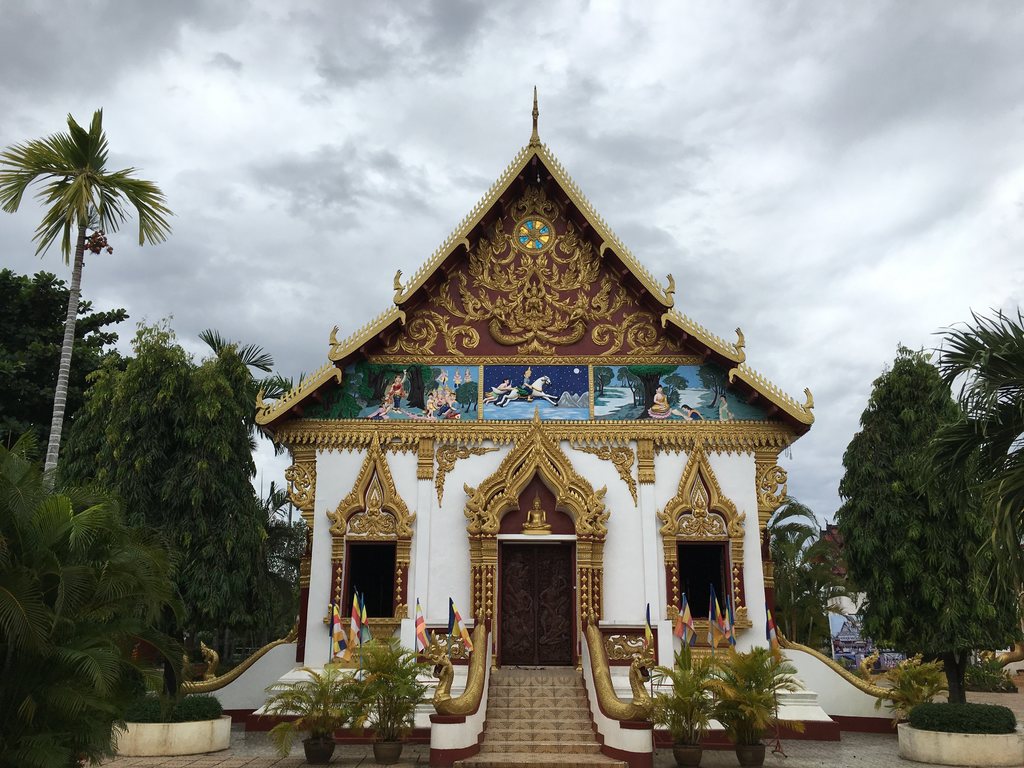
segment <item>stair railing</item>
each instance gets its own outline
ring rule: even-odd
[[[451,766],[455,760],[466,758],[478,753],[486,716],[488,687],[491,664],[491,650],[486,623],[480,623],[474,628],[471,638],[474,650],[471,656],[465,688],[459,696],[452,698],[451,689],[454,678],[454,669],[448,654],[439,646],[433,645],[427,648],[425,655],[435,663],[434,673],[439,679],[432,702],[437,713],[430,715],[430,766]]]
[[[600,629],[593,623],[587,622],[582,645],[582,666],[592,718],[603,743],[601,752],[613,758],[626,761],[632,768],[651,766],[653,762],[653,729],[650,719],[653,702],[644,685],[644,674],[654,659],[646,654],[635,656],[630,668],[630,682],[634,698],[628,702],[616,694]]]

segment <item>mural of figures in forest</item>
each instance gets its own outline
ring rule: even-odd
[[[732,396],[726,372],[713,364],[679,366],[671,365],[594,366],[594,419],[599,420],[647,420],[763,420],[767,418],[760,409]]]
[[[361,361],[345,370],[342,386],[320,404],[310,409],[306,415],[310,418],[447,421],[477,418],[479,366],[430,366],[418,364],[380,364]]]
[[[523,420],[532,418],[537,409],[542,419],[569,420],[586,420],[590,418],[589,374],[586,365],[486,365],[483,374],[484,398],[483,419],[488,420]]]

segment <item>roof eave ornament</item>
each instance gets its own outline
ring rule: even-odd
[[[532,117],[532,131],[529,143],[529,147],[540,147],[541,143],[539,138],[538,127],[539,110],[538,105],[537,87],[534,86]]]

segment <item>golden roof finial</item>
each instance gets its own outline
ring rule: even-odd
[[[538,104],[537,87],[534,86],[532,117],[533,122],[532,127],[532,132],[529,144],[532,146],[539,146],[540,142],[538,130],[538,123],[539,113]]]

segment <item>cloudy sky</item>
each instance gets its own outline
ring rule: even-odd
[[[540,87],[540,133],[611,226],[654,275],[675,274],[677,307],[725,338],[744,328],[749,363],[800,400],[805,385],[814,391],[817,422],[786,459],[791,491],[825,517],[836,510],[842,457],[874,381],[899,344],[933,349],[941,329],[993,308],[1016,309],[1024,290],[1024,7],[1020,3],[898,2],[472,3],[296,2],[3,2],[0,36],[0,147],[64,129],[68,111],[84,122],[101,106],[116,168],[131,165],[163,188],[175,213],[173,237],[162,246],[137,248],[130,229],[113,239],[116,253],[87,260],[83,293],[100,308],[124,306],[133,317],[121,333],[126,342],[138,320],[172,316],[175,330],[198,353],[203,328],[267,348],[287,376],[312,371],[326,361],[328,332],[337,323],[345,335],[390,304],[394,271],[414,272],[481,196],[529,137],[532,85]],[[41,268],[68,274],[56,250],[38,260],[30,240],[39,210],[28,204],[16,215],[0,214],[0,264],[29,274]],[[284,462],[263,449],[264,482],[279,478]]]

